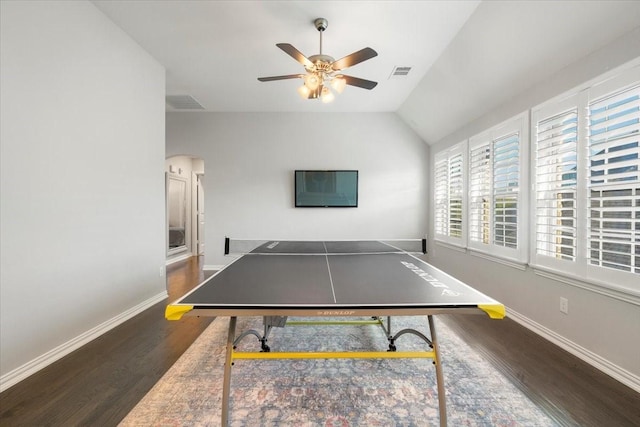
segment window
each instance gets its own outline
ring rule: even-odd
[[[590,265],[630,272],[640,273],[640,146],[640,84],[591,102],[588,109],[589,135],[589,174],[588,189],[589,207],[588,236],[589,246],[588,257]]]
[[[469,238],[471,242],[478,242],[484,244],[489,244],[490,240],[490,229],[491,213],[490,215],[492,178],[491,169],[491,148],[489,142],[479,144],[477,147],[470,149],[469,209],[470,213]]]
[[[622,292],[637,294],[640,290],[640,68],[638,61],[624,72],[610,73],[532,109],[530,126],[528,111],[435,155],[435,237],[437,241],[458,245],[480,256],[488,255],[492,259],[521,268],[527,263],[538,271],[581,281]],[[533,163],[529,169],[529,155]]]
[[[436,235],[448,236],[448,219],[449,215],[448,202],[448,158],[444,157],[435,162],[434,186],[435,200],[435,222],[434,226]]]
[[[536,133],[536,164],[535,221],[536,225],[535,238],[535,250],[537,254],[575,262],[577,238],[576,208],[577,184],[577,106],[541,119],[537,122]]]
[[[520,136],[518,132],[493,141],[493,213],[494,237],[493,244],[514,249],[518,246],[517,229],[518,196],[519,188],[519,146]]]
[[[640,271],[640,68],[636,67],[619,76],[606,80],[565,98],[546,103],[532,110],[533,133],[535,140],[533,155],[535,161],[533,213],[535,217],[535,240],[532,246],[532,265],[617,288],[638,290],[638,275]]]
[[[525,199],[521,190],[526,170],[524,161],[527,151],[528,114],[523,114],[469,139],[469,247],[472,249],[526,263],[526,237],[523,221]]]
[[[464,245],[466,240],[465,231],[464,197],[465,171],[465,157],[466,143],[461,143],[437,154],[435,158],[434,177],[435,208],[434,227],[436,239],[455,245]]]

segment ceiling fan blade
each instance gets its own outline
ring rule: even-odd
[[[371,48],[367,47],[349,55],[342,58],[336,61],[332,65],[332,70],[338,71],[343,69],[357,64],[377,56],[377,52]]]
[[[275,45],[292,57],[301,64],[306,67],[312,67],[314,64],[305,56],[292,45],[287,43],[279,43]]]
[[[258,80],[264,82],[289,79],[299,78],[303,78],[305,76],[302,74],[293,74],[291,75],[272,76],[270,77],[259,77]]]
[[[351,76],[345,75],[339,75],[335,77],[340,77],[344,79],[347,85],[355,86],[358,87],[370,90],[376,87],[378,83],[373,81],[363,79]]]

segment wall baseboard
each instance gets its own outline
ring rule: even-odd
[[[177,262],[185,260],[193,256],[195,256],[190,252],[180,255],[169,258],[165,261],[167,266]]]
[[[0,393],[93,340],[168,297],[168,292],[164,291],[95,327],[0,377]],[[548,340],[620,382],[640,393],[640,377],[614,364],[598,355],[571,341],[530,319],[512,310],[507,308],[507,316],[518,323]],[[219,270],[222,266],[205,266],[205,270]]]
[[[223,265],[204,265],[203,268],[204,271],[211,271],[220,270],[225,266]]]
[[[599,370],[615,379],[625,385],[640,393],[640,377],[618,366],[598,355],[528,318],[514,311],[507,308],[507,316],[516,322],[546,339]]]
[[[0,377],[0,392],[2,392],[79,348],[107,332],[154,305],[168,298],[168,293],[165,291],[150,298],[114,317],[49,351]]]

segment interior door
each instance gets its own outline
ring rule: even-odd
[[[196,207],[197,227],[197,255],[203,255],[205,251],[205,242],[204,238],[205,228],[205,214],[204,191],[204,174],[198,174],[197,177]]]

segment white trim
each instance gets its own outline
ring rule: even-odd
[[[440,240],[437,237],[434,241],[437,245],[442,246],[446,248],[460,252],[464,253],[468,252],[466,247],[461,245],[457,245],[452,243]]]
[[[213,271],[220,270],[224,268],[224,265],[204,265],[203,267],[203,271]]]
[[[523,271],[527,270],[527,263],[520,261],[503,258],[492,254],[486,253],[469,247],[468,253],[474,256],[498,263]]]
[[[168,250],[167,253],[167,257],[171,257],[177,254],[178,254],[189,251],[189,248],[185,246],[182,246],[177,248]],[[167,227],[167,233],[169,231]]]
[[[154,305],[168,298],[167,290],[165,290],[118,315],[39,356],[32,360],[0,377],[0,392],[2,392],[79,348],[107,332]]]
[[[182,255],[177,256],[169,258],[166,261],[166,265],[170,265],[179,261],[182,261],[194,256],[191,252],[189,252]]]
[[[540,276],[567,284],[573,286],[603,295],[615,299],[635,305],[640,307],[640,294],[633,293],[628,289],[615,289],[609,284],[599,283],[591,281],[588,281],[584,278],[573,278],[566,275],[541,266],[533,265],[532,266],[534,273]]]
[[[558,334],[551,330],[524,316],[514,311],[507,308],[507,316],[511,319],[563,349],[630,388],[640,393],[640,377],[625,369],[616,365],[600,356]]]

